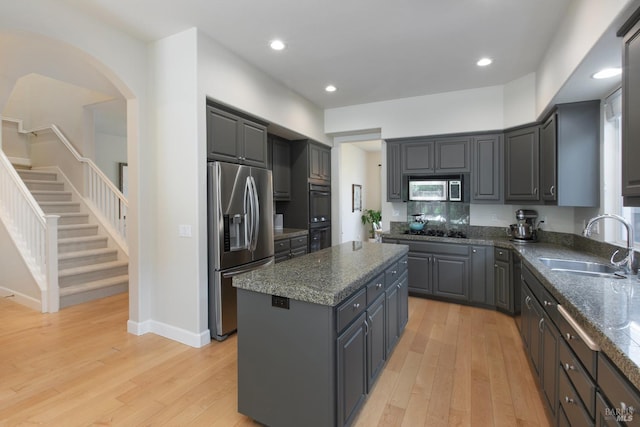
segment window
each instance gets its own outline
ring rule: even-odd
[[[635,231],[634,242],[635,246],[640,248],[640,208],[623,207],[623,199],[621,195],[621,142],[622,138],[621,131],[621,90],[619,89],[605,100],[604,117],[604,148],[603,152],[604,172],[604,212],[617,214],[627,219],[633,226]],[[608,220],[602,223],[604,227],[604,238],[607,242],[621,246],[626,246],[627,237],[625,228],[618,222]]]

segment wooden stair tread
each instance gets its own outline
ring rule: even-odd
[[[128,275],[122,275],[104,279],[98,280],[81,284],[60,288],[60,296],[62,297],[96,289],[104,288],[110,286],[121,284],[128,282]]]
[[[128,265],[128,261],[113,261],[111,262],[92,264],[84,266],[65,269],[59,270],[59,278],[97,271],[126,266]]]

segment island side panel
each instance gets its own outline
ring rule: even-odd
[[[336,425],[335,371],[335,325],[332,307],[293,300],[289,300],[289,309],[273,307],[271,295],[238,289],[238,411],[265,425],[282,427],[315,426],[323,427]]]

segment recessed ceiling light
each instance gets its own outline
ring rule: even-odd
[[[492,59],[488,58],[481,58],[481,59],[477,61],[477,65],[480,66],[487,66],[491,64],[492,63]]]
[[[622,71],[621,68],[606,68],[592,75],[592,78],[597,79],[604,79],[614,77],[620,75]]]
[[[325,91],[330,92],[334,92],[338,89],[333,85],[329,85],[325,87]]]
[[[286,46],[284,42],[280,40],[276,39],[270,42],[270,47],[274,50],[278,51],[283,50]]]

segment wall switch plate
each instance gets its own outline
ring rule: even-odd
[[[191,225],[186,225],[182,224],[180,225],[179,226],[179,237],[192,237],[192,229]]]

